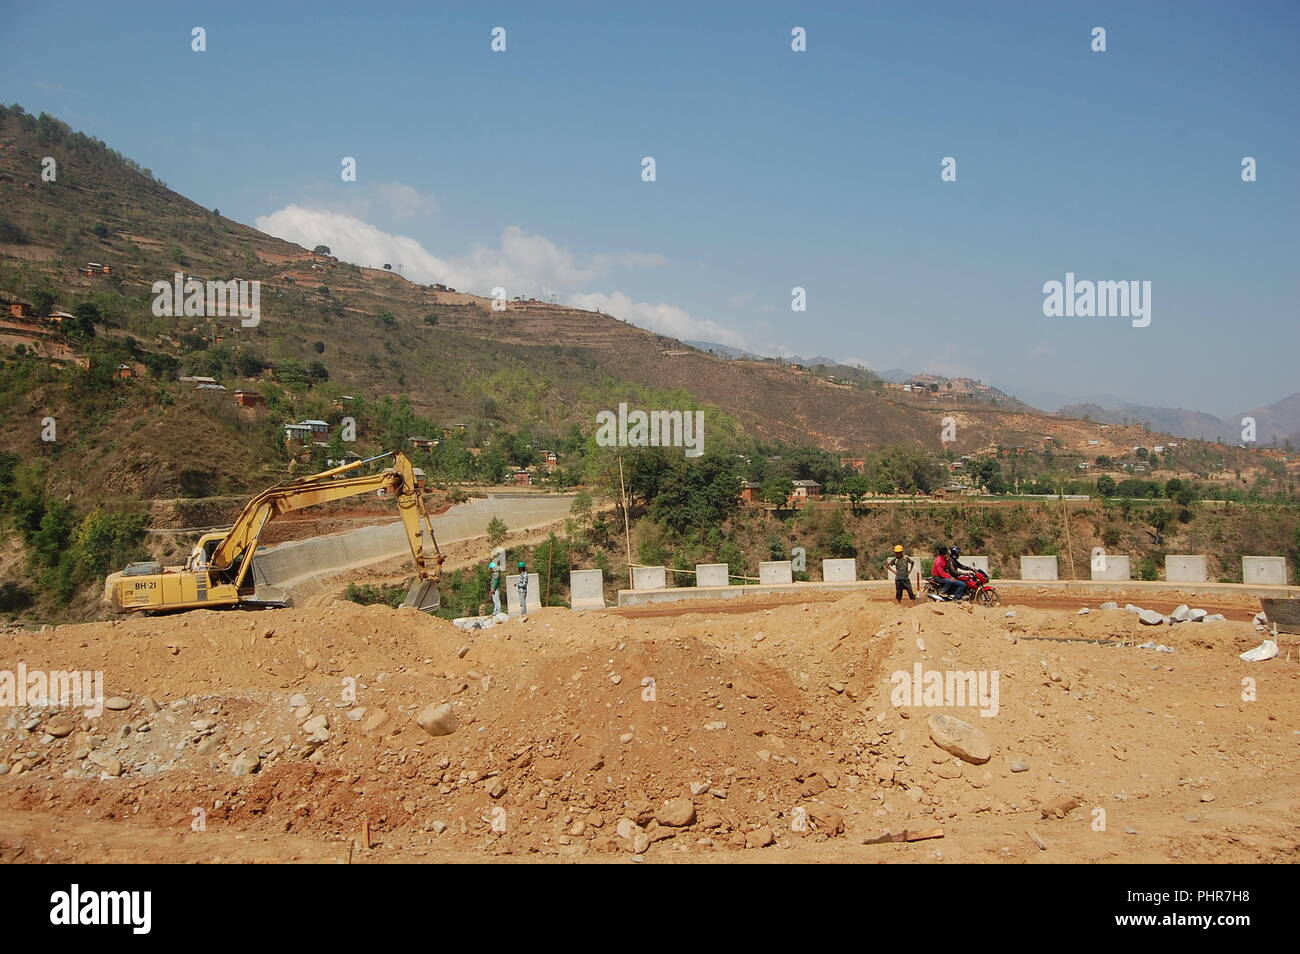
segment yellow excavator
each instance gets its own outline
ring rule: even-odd
[[[403,604],[430,613],[441,603],[438,587],[443,560],[422,495],[425,475],[400,451],[358,461],[270,488],[250,500],[230,529],[206,533],[198,541],[184,566],[163,568],[160,563],[137,563],[107,577],[104,598],[116,612],[152,612],[237,606],[258,608],[288,605],[284,599],[258,600],[253,569],[254,557],[266,524],[277,515],[325,502],[371,492],[396,497],[417,574]],[[377,474],[349,476],[349,472],[391,456],[394,464]],[[433,549],[431,570],[426,559],[421,519],[427,529]]]

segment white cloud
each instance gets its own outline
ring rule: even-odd
[[[468,253],[452,258],[437,257],[414,238],[388,233],[347,212],[291,204],[254,222],[258,229],[308,248],[325,243],[338,258],[371,267],[401,264],[403,276],[418,283],[446,283],[458,289],[488,296],[494,287],[503,287],[510,298],[520,294],[537,296],[569,294],[617,268],[643,268],[664,264],[666,260],[656,253],[629,252],[596,255],[582,261],[544,236],[530,234],[515,225],[504,228],[498,246],[475,245]],[[386,194],[398,203],[411,199],[406,187],[395,184]]]
[[[290,205],[269,215],[256,218],[255,225],[259,230],[309,248],[323,243],[340,259],[371,267],[379,267],[386,263],[403,265],[404,276],[421,283],[447,282],[454,271],[451,263],[430,253],[415,239],[385,232],[356,217],[341,212]]]
[[[459,290],[487,296],[499,285],[509,296],[567,296],[567,303],[578,308],[601,311],[646,329],[679,338],[711,341],[745,348],[744,339],[738,333],[709,320],[697,318],[684,309],[668,303],[636,302],[623,293],[582,292],[585,285],[619,268],[647,268],[667,263],[658,253],[629,252],[593,255],[583,261],[547,238],[510,225],[503,229],[498,247],[476,245],[466,254],[452,258],[436,257],[414,238],[388,233],[347,212],[291,204],[254,222],[259,230],[309,248],[326,244],[339,259],[366,266],[401,265],[401,275],[417,283],[444,283]],[[412,198],[397,184],[388,193],[396,202]]]
[[[649,330],[683,340],[703,340],[742,348],[746,347],[743,337],[738,333],[712,321],[695,317],[680,307],[666,303],[654,304],[634,301],[621,292],[576,294],[569,296],[567,303],[575,307],[603,312]]]

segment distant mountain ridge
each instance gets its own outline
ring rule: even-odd
[[[1091,401],[1067,405],[1056,411],[1060,416],[1086,419],[1109,424],[1146,424],[1153,430],[1179,437],[1229,443],[1242,443],[1247,418],[1253,419],[1255,426],[1255,440],[1262,444],[1300,444],[1300,392],[1270,404],[1224,418],[1193,410],[1137,405],[1120,402],[1106,406]]]

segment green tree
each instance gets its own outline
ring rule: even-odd
[[[784,508],[794,491],[793,480],[787,476],[776,476],[768,479],[762,486],[760,493],[762,499],[767,503],[778,508]]]
[[[492,546],[496,546],[504,541],[508,532],[508,528],[502,519],[498,516],[494,516],[487,525],[487,529],[489,542]]]

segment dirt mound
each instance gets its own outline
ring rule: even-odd
[[[368,827],[379,858],[426,854],[684,858],[749,848],[836,856],[1036,860],[1041,854],[1029,830],[1050,846],[1051,860],[1279,859],[1295,853],[1294,723],[1298,687],[1294,662],[1244,663],[1235,654],[1259,641],[1248,623],[1147,627],[1122,609],[1078,615],[1015,606],[990,609],[936,603],[902,607],[857,592],[833,602],[647,620],[553,609],[475,633],[412,611],[350,604],[261,612],[200,612],[5,634],[0,669],[100,671],[109,707],[99,715],[33,703],[14,709],[0,728],[0,807],[44,818],[49,852],[61,825],[126,822],[142,835],[170,832],[152,851],[175,851],[201,827],[212,834],[213,857],[247,857],[225,836],[327,846],[340,853]],[[863,835],[938,826],[947,834],[939,846],[860,846]],[[986,757],[961,757],[930,721],[941,714],[966,722]],[[448,734],[430,735],[426,710],[444,704],[455,725]],[[42,838],[18,820],[0,845],[30,847]],[[1255,698],[1243,700],[1244,677],[1255,680]],[[1138,648],[1151,639],[1174,651]]]

